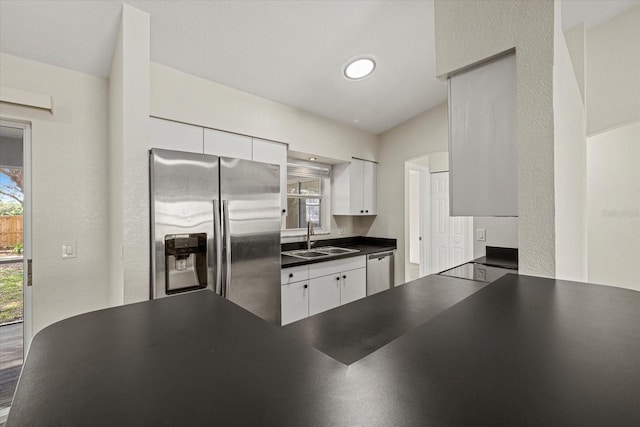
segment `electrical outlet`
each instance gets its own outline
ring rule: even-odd
[[[77,241],[73,240],[75,241],[64,241],[62,244],[62,258],[64,259],[75,258],[77,257],[76,248],[77,250]]]
[[[476,229],[477,241],[486,241],[486,229]]]

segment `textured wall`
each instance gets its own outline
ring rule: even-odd
[[[640,121],[640,69],[640,5],[625,13],[611,19],[587,31],[586,57],[587,74],[586,79],[587,135],[591,135],[627,124]]]
[[[586,115],[578,83],[564,35],[560,26],[560,2],[556,3],[557,16],[554,37],[553,101],[554,111],[554,154],[555,170],[554,185],[555,189],[556,267],[556,277],[563,280],[587,281],[587,231],[586,208],[587,204],[586,183]]]
[[[142,301],[149,298],[149,268],[150,261],[148,144],[150,37],[150,22],[149,15],[127,5],[123,5],[121,24],[111,69],[110,94],[110,133],[109,144],[111,236],[110,247],[110,298],[113,305]]]
[[[122,257],[123,231],[123,201],[122,192],[124,187],[123,180],[123,152],[124,148],[123,125],[124,114],[123,93],[123,33],[122,26],[118,32],[111,66],[109,80],[108,148],[109,188],[109,263],[109,295],[110,305],[115,306],[123,304],[124,298],[123,294],[124,290],[123,280]]]
[[[5,119],[16,119],[32,123],[32,251],[33,265],[32,312],[33,334],[52,323],[67,317],[108,306],[108,202],[107,139],[107,109],[108,83],[104,79],[0,53],[0,85],[50,95],[54,103],[53,115],[46,111],[0,103],[0,115]],[[77,240],[77,258],[61,259],[61,245],[64,240]]]
[[[380,163],[378,169],[378,214],[368,230],[367,235],[396,238],[398,247],[395,260],[395,284],[405,283],[405,255],[409,250],[409,242],[404,239],[410,225],[406,222],[408,206],[408,190],[405,184],[409,174],[405,171],[405,162],[437,152],[447,151],[448,145],[447,106],[442,104],[380,135],[380,142],[378,156]]]
[[[528,1],[475,0],[471,1],[435,1],[436,48],[436,75],[443,76],[515,47],[517,64],[518,176],[518,207],[519,211],[518,232],[521,271],[526,274],[545,276],[555,276],[554,162],[553,105],[553,66],[554,4],[550,1]]]

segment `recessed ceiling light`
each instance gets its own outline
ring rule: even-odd
[[[359,80],[364,78],[371,74],[374,70],[376,66],[375,62],[372,58],[368,57],[361,57],[350,60],[343,69],[344,76],[348,79],[353,80]]]
[[[309,157],[309,160],[311,161],[315,161],[318,159],[315,157]]]

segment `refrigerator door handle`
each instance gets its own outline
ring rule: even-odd
[[[224,285],[224,292],[223,296],[227,299],[229,294],[231,283],[231,238],[229,230],[229,200],[222,200],[223,208],[223,230],[225,242],[225,267],[226,277]]]
[[[220,295],[222,295],[222,242],[220,218],[220,206],[219,201],[214,199],[213,202],[213,218],[214,226],[215,248],[215,263],[216,269],[215,288],[215,292]]]

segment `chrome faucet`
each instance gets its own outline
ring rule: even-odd
[[[311,235],[314,235],[314,228],[313,223],[312,221],[308,221],[307,224],[307,250],[310,250],[314,242],[311,242]]]

